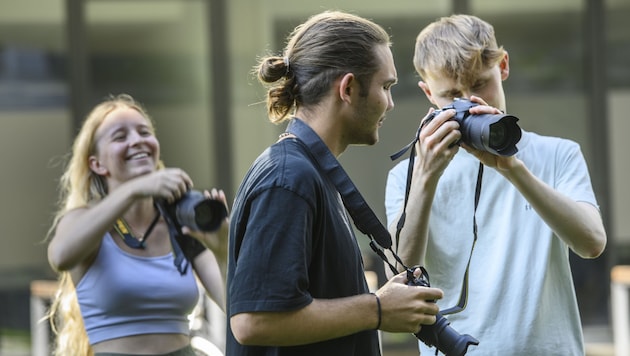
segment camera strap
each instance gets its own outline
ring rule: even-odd
[[[364,199],[352,181],[336,158],[317,134],[306,124],[298,118],[293,118],[289,124],[286,131],[294,136],[307,146],[314,161],[322,172],[332,181],[341,197],[344,205],[358,230],[367,236],[370,240],[370,247],[390,268],[395,275],[399,273],[384,254],[383,249],[389,250],[397,261],[407,269],[405,265],[391,248],[392,242],[390,233],[383,225]]]
[[[155,203],[154,204],[158,212],[152,221],[141,239],[136,238],[128,224],[122,217],[117,219],[114,224],[114,229],[121,237],[127,246],[136,249],[145,249],[146,245],[146,241],[158,222],[160,217],[163,216],[167,224],[174,257],[174,264],[182,276],[185,274],[188,266],[188,262],[176,238],[182,233],[176,229],[168,214],[164,210],[163,204]]]
[[[168,213],[162,203],[156,203],[155,205],[163,218],[164,218],[167,224],[169,235],[170,240],[173,251],[174,260],[174,264],[177,269],[181,275],[187,274],[186,273],[189,263],[182,250],[177,240],[177,236],[181,235],[181,231],[176,228],[177,224],[173,221]]]
[[[442,315],[454,314],[464,310],[467,303],[469,269],[472,256],[477,239],[477,230],[476,213],[481,191],[483,172],[483,165],[480,161],[479,166],[475,190],[473,217],[473,241],[470,254],[467,261],[466,268],[462,282],[460,297],[458,303],[454,306],[440,311]],[[396,237],[396,249],[398,248],[399,236],[405,222],[407,205],[411,186],[415,157],[415,145],[419,140],[419,135],[424,125],[428,121],[424,120],[421,124],[417,131],[413,141],[397,152],[389,157],[393,160],[395,160],[402,156],[405,152],[411,148],[409,160],[403,210],[397,224]]]
[[[115,230],[121,237],[127,246],[136,249],[144,249],[146,245],[145,243],[147,239],[157,223],[160,217],[159,212],[152,221],[141,239],[136,238],[128,224],[122,217],[117,219],[114,225]]]

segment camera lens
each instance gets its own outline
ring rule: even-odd
[[[420,331],[414,335],[428,346],[432,347],[434,346],[446,356],[462,356],[466,354],[467,350],[470,345],[478,345],[479,341],[473,337],[467,334],[462,335],[449,326],[450,322],[439,313],[437,313],[435,323],[431,325],[423,325]],[[420,286],[431,287],[428,278],[428,273],[421,267],[407,268],[408,285],[413,286]],[[422,269],[422,274],[418,277],[414,277],[414,271],[418,268]]]
[[[208,226],[214,219],[212,208],[206,204],[199,203],[195,208],[195,221],[197,226],[202,227]]]
[[[192,190],[188,192],[175,204],[174,215],[175,220],[182,226],[187,226],[194,230],[209,232],[214,231],[220,227],[224,219],[227,215],[227,211],[223,203],[217,200],[206,198],[201,191]]]
[[[493,152],[494,150],[497,154],[507,156],[515,154],[518,151],[516,145],[521,137],[521,129],[517,124],[518,118],[511,115],[495,115],[493,120],[488,126],[488,135],[487,150]]]
[[[518,118],[511,115],[506,115],[502,114],[498,115],[483,114],[481,115],[469,115],[460,122],[460,129],[462,133],[462,141],[471,146],[477,149],[487,151],[498,155],[509,156],[515,154],[518,150],[516,146],[521,137],[521,129],[517,124]]]
[[[505,126],[502,122],[496,122],[498,123],[491,124],[489,129],[490,133],[489,138],[489,143],[490,147],[504,147],[506,144],[506,132],[507,130]]]
[[[214,200],[205,199],[207,200],[200,201],[194,208],[194,219],[197,227],[202,231],[215,231],[221,225],[222,221],[226,216],[225,208],[221,202]]]

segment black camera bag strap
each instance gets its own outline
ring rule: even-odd
[[[477,233],[478,231],[476,219],[476,213],[481,191],[483,172],[483,165],[480,161],[475,190],[473,220],[473,241],[470,254],[467,262],[458,303],[454,306],[440,311],[442,315],[454,314],[460,312],[465,309],[467,302],[469,269],[472,256],[477,239]],[[397,224],[396,239],[396,249],[398,248],[399,236],[405,222],[406,214],[406,209],[408,201],[412,178],[415,159],[415,145],[419,140],[420,131],[428,121],[424,120],[421,124],[417,131],[416,135],[410,143],[394,154],[389,157],[393,160],[395,160],[402,156],[407,150],[411,149],[410,153],[404,201],[403,210]]]
[[[293,118],[287,128],[286,132],[295,136],[309,149],[312,158],[322,172],[332,181],[342,198],[343,203],[358,230],[370,238],[370,247],[388,265],[394,274],[399,273],[394,266],[390,263],[382,250],[374,242],[384,249],[389,250],[401,265],[407,268],[391,248],[392,242],[390,233],[383,225],[364,199],[352,181],[336,158],[317,134],[306,124],[297,118]]]

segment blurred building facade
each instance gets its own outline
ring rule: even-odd
[[[156,122],[165,164],[188,170],[198,188],[224,187],[230,199],[252,160],[284,129],[267,122],[263,90],[250,72],[260,54],[279,53],[290,30],[311,15],[329,8],[349,11],[375,20],[391,32],[400,84],[393,89],[396,107],[381,131],[381,142],[373,147],[348,150],[340,160],[377,214],[385,221],[383,203],[386,173],[393,165],[388,156],[410,140],[429,104],[415,83],[419,80],[411,64],[415,35],[434,18],[464,11],[481,17],[494,24],[499,42],[510,52],[511,76],[505,84],[509,112],[519,117],[523,128],[545,134],[570,138],[582,144],[609,235],[607,252],[597,260],[572,260],[584,324],[609,324],[609,270],[615,264],[630,263],[630,220],[625,215],[630,209],[630,162],[625,155],[626,136],[630,131],[630,21],[630,0],[577,0],[510,2],[495,0],[401,0],[393,2],[359,0],[294,2],[279,0],[3,0],[0,5],[0,198],[0,330],[29,330],[28,303],[30,281],[56,278],[46,259],[46,235],[56,208],[58,179],[75,133],[88,109],[109,94],[130,93],[145,105]],[[366,249],[366,263],[377,271],[382,267],[376,263]]]

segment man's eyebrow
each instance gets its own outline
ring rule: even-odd
[[[398,83],[398,78],[396,77],[391,77],[385,81],[386,84],[390,84],[393,85]]]

